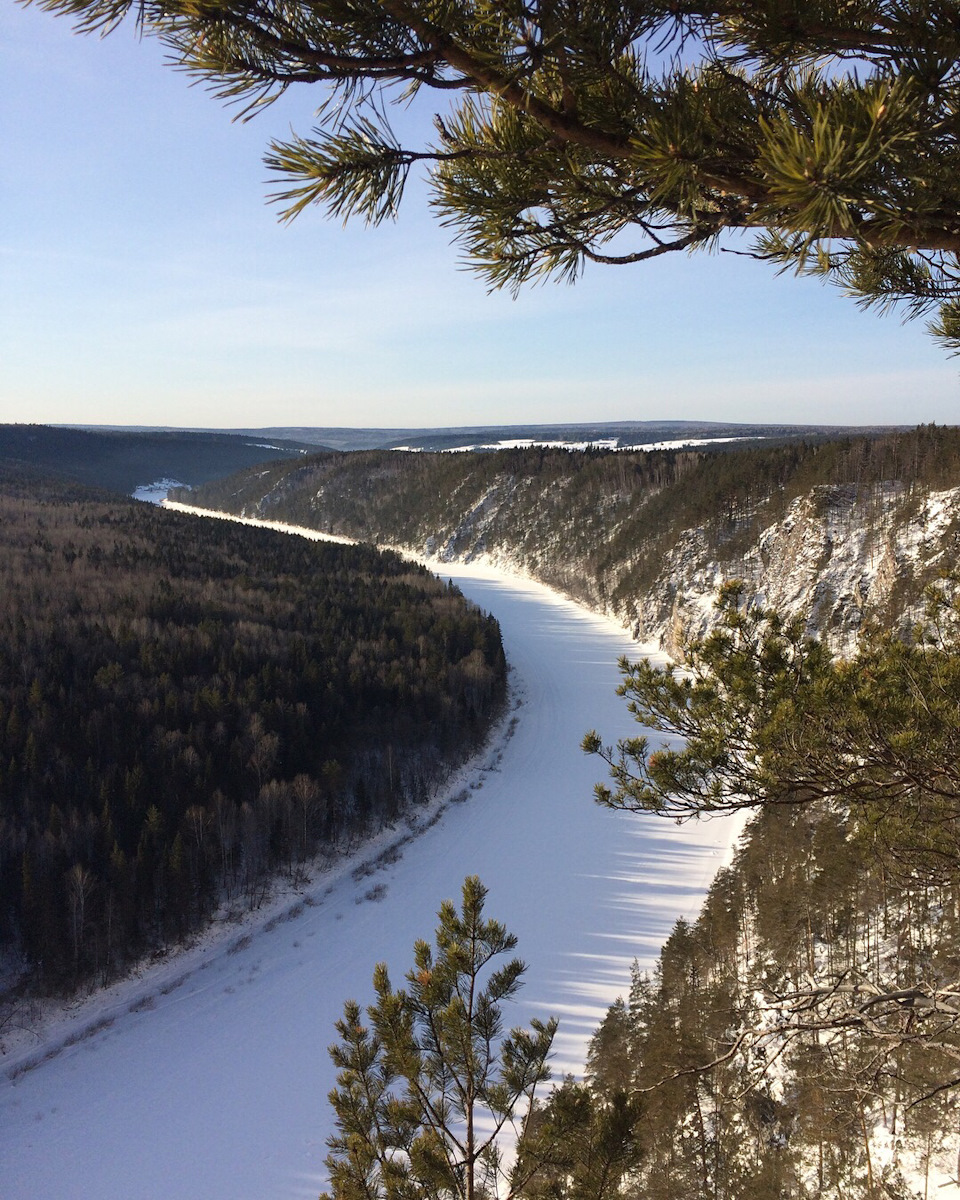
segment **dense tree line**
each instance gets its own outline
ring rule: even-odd
[[[507,555],[541,580],[592,606],[609,609],[628,622],[636,620],[636,604],[660,579],[665,558],[684,534],[695,529],[727,574],[741,575],[743,553],[798,497],[811,495],[858,520],[887,520],[895,511],[904,514],[928,491],[955,486],[960,478],[960,429],[927,426],[878,436],[718,450],[690,448],[644,452],[592,450],[574,452],[542,447],[462,454],[370,452],[323,454],[214,482],[178,498],[212,508],[277,519],[369,540],[464,558],[483,551]],[[918,580],[911,593],[900,600],[919,599],[924,581]]]
[[[46,989],[68,986],[85,977],[105,978],[126,958],[181,936],[201,923],[225,894],[257,902],[271,871],[295,871],[307,856],[392,818],[410,803],[424,800],[438,774],[480,744],[504,694],[505,666],[497,624],[424,570],[371,548],[325,545],[228,523],[203,521],[57,484],[43,484],[6,475],[0,493],[0,935]]]

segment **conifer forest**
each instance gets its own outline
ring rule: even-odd
[[[5,473],[0,488],[0,940],[20,959],[33,986],[52,992],[109,979],[130,959],[194,931],[226,896],[256,904],[273,872],[295,874],[307,857],[346,843],[424,799],[437,778],[481,743],[504,698],[505,666],[497,624],[421,568],[370,548],[327,545],[226,523],[201,521],[74,485]]]

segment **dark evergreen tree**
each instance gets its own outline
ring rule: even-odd
[[[374,972],[375,999],[364,1022],[359,1004],[350,1000],[337,1027],[341,1040],[330,1052],[339,1071],[336,1089],[330,1094],[339,1132],[330,1139],[330,1200],[373,1200],[390,1197],[473,1200],[493,1195],[514,1196],[530,1169],[522,1152],[537,1089],[550,1076],[546,1065],[557,1022],[532,1020],[530,1028],[504,1032],[500,1005],[516,996],[525,966],[519,958],[498,961],[513,951],[517,940],[498,921],[483,918],[486,890],[475,876],[464,881],[460,911],[448,900],[440,907],[435,950],[425,941],[417,942],[406,989],[394,989],[383,963]],[[501,1155],[506,1134],[522,1148],[516,1167],[509,1169]]]

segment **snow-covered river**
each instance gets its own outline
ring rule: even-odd
[[[4,1200],[270,1200],[316,1196],[324,1184],[325,1140],[333,1127],[326,1099],[334,1074],[326,1052],[345,998],[370,999],[372,965],[385,958],[398,982],[409,965],[414,939],[432,935],[439,900],[458,896],[464,875],[478,873],[491,890],[486,909],[515,932],[530,970],[509,1024],[553,1013],[562,1019],[554,1063],[557,1074],[581,1068],[587,1040],[609,1003],[626,989],[633,958],[650,965],[678,915],[693,915],[732,835],[722,822],[686,827],[600,810],[590,796],[604,764],[579,752],[581,735],[591,726],[614,738],[634,729],[616,692],[618,656],[637,652],[622,631],[538,586],[479,568],[452,566],[442,572],[500,620],[518,703],[516,729],[465,782],[469,799],[448,806],[439,822],[403,846],[395,861],[360,879],[342,869],[298,915],[195,953],[173,972],[169,966],[113,1006],[114,1021],[10,1082],[0,1059],[0,1192]]]

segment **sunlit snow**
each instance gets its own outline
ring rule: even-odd
[[[553,449],[564,449],[572,452],[590,449],[621,450],[634,452],[694,448],[747,440],[742,436],[728,437],[709,437],[666,440],[630,445],[621,445],[618,437],[574,441],[560,440],[542,440],[533,438],[501,439],[493,442],[475,443],[446,448],[441,452],[452,453],[538,448]],[[392,448],[397,451],[417,453],[425,452],[423,446],[399,445]],[[762,437],[750,437],[751,441],[767,440]]]

